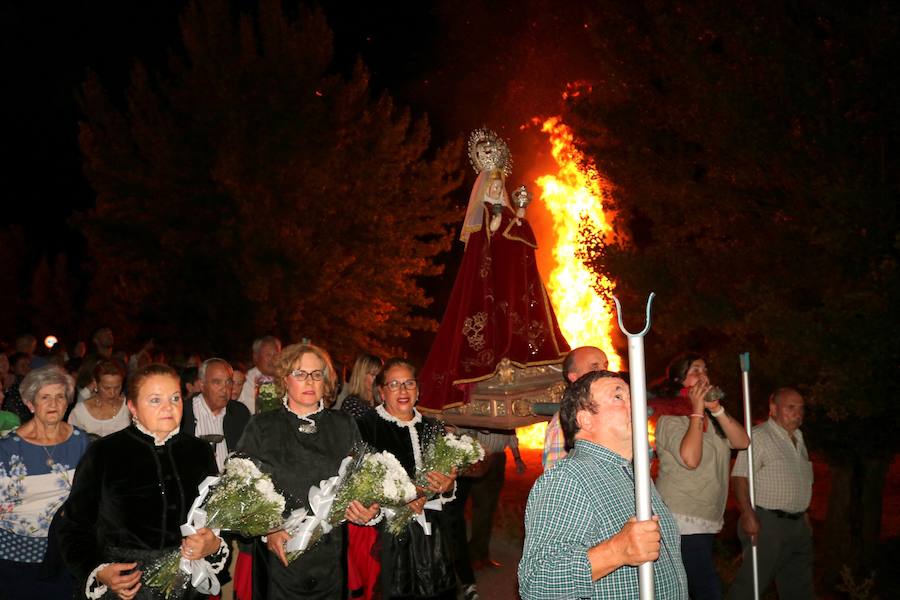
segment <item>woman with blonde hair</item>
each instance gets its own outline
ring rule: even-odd
[[[336,385],[336,374],[330,357],[322,348],[309,344],[294,344],[283,349],[275,363],[275,384],[283,393],[282,408],[261,413],[250,419],[237,450],[260,461],[286,499],[285,516],[297,508],[309,509],[308,492],[311,487],[336,474],[342,461],[361,438],[355,421],[349,414],[329,409]],[[265,544],[258,543],[253,558],[253,597],[274,599],[289,598],[346,598],[346,574],[342,558],[344,527],[334,529],[289,565],[284,547],[290,536],[284,529],[268,534]],[[366,508],[354,500],[345,514],[347,521],[365,525],[380,512],[377,504]]]
[[[356,358],[348,385],[348,394],[339,408],[344,411],[349,413],[356,418],[360,418],[370,412],[374,411],[375,404],[374,391],[374,380],[383,363],[379,357],[366,353],[362,353]]]

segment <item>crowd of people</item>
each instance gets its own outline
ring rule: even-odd
[[[252,342],[250,366],[216,357],[189,356],[177,367],[158,362],[162,354],[147,345],[130,357],[114,350],[112,331],[104,327],[93,334],[93,350],[80,356],[57,353],[38,357],[32,344],[25,352],[3,352],[2,436],[0,440],[0,567],[4,582],[1,598],[158,598],[160,593],[141,580],[147,567],[175,549],[187,560],[204,560],[223,584],[233,579],[234,596],[242,600],[273,598],[456,598],[459,592],[468,600],[479,598],[472,570],[487,563],[492,516],[505,469],[505,447],[512,447],[519,468],[525,469],[512,432],[467,432],[480,438],[488,451],[484,480],[432,471],[410,507],[428,526],[415,519],[401,535],[385,534],[380,506],[352,502],[346,513],[346,525],[331,531],[295,561],[286,560],[286,531],[273,531],[262,538],[251,539],[203,528],[185,537],[180,530],[202,481],[222,472],[227,458],[235,453],[255,459],[286,498],[286,512],[308,507],[308,490],[333,475],[358,441],[394,455],[412,479],[421,468],[426,447],[446,426],[416,410],[419,392],[414,365],[406,360],[361,353],[345,377],[324,349],[306,342],[283,347],[278,339],[267,335]],[[470,559],[464,511],[466,497],[481,488],[489,495],[478,503],[471,544],[475,557]],[[265,384],[273,384],[282,398],[281,406],[264,410],[258,391]],[[189,586],[184,597],[201,596]]]
[[[543,457],[545,471],[532,488],[526,510],[526,539],[519,571],[519,592],[524,599],[637,597],[639,565],[652,560],[655,598],[721,599],[723,593],[713,554],[714,536],[721,531],[730,482],[741,513],[738,532],[742,543],[743,563],[727,597],[734,599],[754,598],[752,546],[757,548],[758,589],[763,593],[774,580],[781,598],[813,599],[812,531],[807,512],[812,494],[812,468],[801,432],[804,402],[798,391],[787,387],[776,390],[769,399],[769,420],[753,428],[755,504],[750,501],[748,451],[752,436],[722,407],[720,390],[711,384],[703,357],[690,353],[677,356],[670,364],[665,378],[652,390],[648,407],[654,423],[658,471],[652,490],[652,520],[636,522],[630,394],[626,373],[607,372],[607,358],[597,347],[574,348],[562,365],[567,386],[558,411],[547,428]],[[732,469],[732,450],[739,450]]]
[[[509,447],[520,472],[525,470],[513,432],[469,430],[487,452],[474,477],[430,473],[428,486],[409,506],[425,515],[429,532],[414,521],[403,536],[384,535],[378,505],[350,504],[344,527],[289,564],[285,555],[286,532],[272,531],[263,542],[202,530],[183,538],[180,529],[201,480],[221,472],[228,456],[236,451],[259,460],[288,499],[287,510],[304,506],[309,488],[332,475],[357,441],[394,454],[411,477],[422,467],[422,452],[444,425],[417,411],[419,389],[413,363],[361,353],[345,378],[323,348],[306,343],[287,346],[269,335],[252,343],[250,368],[218,358],[189,357],[179,371],[155,361],[149,347],[129,357],[114,353],[112,333],[105,327],[92,335],[93,349],[82,356],[34,355],[34,337],[23,336],[0,357],[2,389],[0,456],[3,510],[0,516],[0,558],[5,598],[153,598],[155,593],[141,583],[142,569],[174,547],[192,560],[205,559],[223,583],[233,574],[236,598],[257,598],[479,598],[473,570],[497,565],[489,555],[490,532]],[[811,498],[812,472],[802,435],[803,397],[793,388],[776,389],[770,400],[770,420],[754,428],[756,507],[750,502],[746,449],[750,441],[742,424],[726,412],[701,355],[685,354],[675,358],[649,401],[655,424],[658,471],[652,493],[653,521],[635,522],[630,401],[626,374],[608,372],[606,355],[595,347],[571,350],[561,367],[567,386],[558,412],[548,425],[543,458],[545,470],[530,493],[526,514],[526,539],[518,577],[522,598],[621,597],[623,590],[637,590],[637,565],[653,560],[657,598],[717,599],[723,595],[713,556],[713,540],[721,528],[730,486],[740,509],[739,534],[746,556],[728,597],[749,599],[753,592],[750,547],[757,546],[761,590],[774,581],[791,598],[812,598],[812,537],[806,510]],[[283,394],[282,408],[263,412],[256,392],[270,382]],[[472,497],[471,536],[467,536],[465,504]]]

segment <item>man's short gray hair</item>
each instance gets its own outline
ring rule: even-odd
[[[264,336],[254,340],[252,346],[252,353],[255,357],[259,352],[263,344],[271,343],[275,346],[277,352],[281,352],[282,348],[282,343],[277,337],[273,336]]]
[[[233,369],[229,363],[225,359],[214,357],[206,360],[199,366],[198,371],[198,379],[204,382],[206,378],[206,374],[208,367],[212,364],[221,364],[225,365],[228,369],[233,371]]]
[[[59,384],[64,386],[67,403],[71,403],[74,397],[75,385],[75,379],[63,369],[55,365],[48,365],[43,367],[30,371],[23,380],[20,386],[20,393],[23,401],[33,405],[35,398],[41,389],[49,385]]]

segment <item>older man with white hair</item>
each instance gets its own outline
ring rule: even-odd
[[[254,367],[248,370],[239,401],[249,409],[251,415],[260,411],[257,402],[258,389],[261,384],[273,380],[275,360],[282,348],[281,340],[273,336],[264,336],[254,340],[252,347],[252,356]]]
[[[206,440],[213,444],[217,462],[220,472],[229,453],[234,450],[251,416],[249,411],[241,402],[230,400],[233,369],[228,362],[220,358],[212,358],[203,362],[199,368],[200,393],[191,399],[185,400],[180,430]]]

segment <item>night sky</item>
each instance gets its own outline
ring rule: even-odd
[[[580,60],[581,9],[571,2],[562,16],[553,2],[468,2],[463,12],[456,2],[382,4],[328,3],[323,6],[335,35],[335,69],[346,73],[360,56],[372,73],[373,92],[388,91],[399,104],[410,107],[414,114],[427,114],[432,125],[435,146],[484,124],[492,127],[510,139],[519,173],[525,172],[536,158],[522,128],[535,116],[554,114],[565,82],[586,76],[588,70]],[[79,111],[76,95],[87,73],[94,70],[112,93],[123,93],[133,61],[141,61],[155,71],[163,67],[168,53],[179,49],[178,16],[185,3],[74,2],[44,3],[16,0],[2,9],[6,89],[3,116],[4,223],[25,224],[34,255],[77,250],[80,237],[65,224],[74,212],[90,208],[94,196],[82,174],[77,142]],[[254,2],[243,2],[241,10],[253,10]]]

